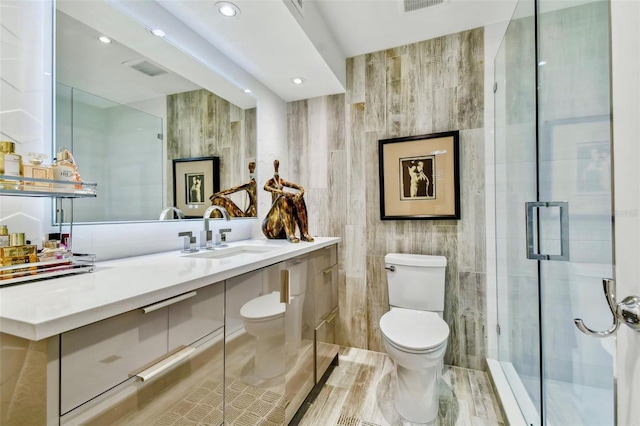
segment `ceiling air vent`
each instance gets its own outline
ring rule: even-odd
[[[168,71],[165,70],[146,60],[137,60],[133,61],[128,61],[123,64],[128,66],[148,76],[153,77],[161,75],[168,74]]]
[[[289,0],[290,2],[295,8],[302,17],[304,17],[303,6],[303,0]]]
[[[410,12],[426,8],[435,6],[440,5],[447,2],[449,0],[404,0],[404,12]]]

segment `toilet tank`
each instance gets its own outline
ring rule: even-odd
[[[443,256],[391,253],[385,256],[385,265],[387,269],[387,276],[389,303],[391,307],[397,307],[442,313],[444,309],[444,286],[445,282],[446,258]]]

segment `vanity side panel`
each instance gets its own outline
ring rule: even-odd
[[[8,426],[17,425],[43,425],[47,423],[47,374],[48,344],[53,339],[57,339],[57,336],[46,340],[32,341],[0,332],[0,424]]]

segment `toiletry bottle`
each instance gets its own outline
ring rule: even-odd
[[[0,175],[13,176],[23,176],[23,168],[21,155],[15,153],[15,143],[8,141],[0,141]],[[9,189],[18,189],[19,185],[19,181],[15,180],[0,180],[0,186]]]
[[[55,161],[52,165],[52,177],[54,180],[75,182],[80,182],[82,181],[76,165],[73,156],[69,150],[61,147],[56,156]],[[75,188],[81,188],[81,185],[76,185]]]
[[[0,225],[0,247],[9,247],[10,243],[10,237],[7,226],[5,225]]]
[[[50,179],[49,174],[49,168],[43,164],[47,156],[46,154],[30,152],[27,155],[27,161],[23,163],[23,176],[25,177],[41,179],[45,180]],[[45,182],[38,182],[26,181],[25,185],[50,186]]]
[[[13,247],[14,246],[22,246],[26,245],[25,233],[11,233],[10,236],[10,241],[9,246]]]

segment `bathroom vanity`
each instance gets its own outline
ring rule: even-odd
[[[95,272],[15,286],[0,288],[1,405],[0,424],[177,424],[185,421],[212,424],[288,424],[337,355],[334,318],[338,315],[337,250],[338,238],[317,238],[315,242],[294,244],[281,240],[250,240],[230,243],[228,248],[189,254],[176,251],[95,264]],[[281,329],[272,335],[283,348],[283,373],[270,377],[255,371],[256,338],[246,331],[241,311],[246,303],[275,291],[291,304],[282,304]],[[291,306],[297,296],[302,308],[301,322],[297,322]],[[293,284],[305,290],[295,296],[285,297]]]

